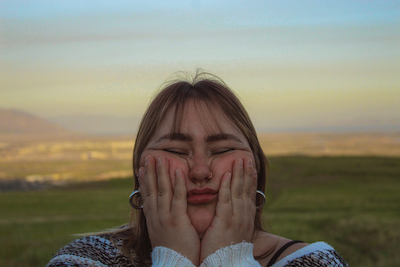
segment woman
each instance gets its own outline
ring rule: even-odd
[[[165,85],[149,106],[141,122],[134,147],[133,165],[135,177],[135,190],[130,197],[130,202],[133,207],[131,221],[127,226],[113,232],[81,238],[62,248],[48,266],[127,266],[297,266],[348,266],[329,244],[321,242],[307,244],[273,235],[263,230],[261,220],[262,205],[265,201],[264,191],[267,172],[267,161],[261,148],[254,128],[243,106],[233,92],[220,80],[213,75],[198,73],[191,82],[185,81],[175,81]]]

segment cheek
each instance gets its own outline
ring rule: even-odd
[[[222,157],[214,159],[212,162],[211,171],[216,175],[221,176],[227,172],[231,172],[232,173],[234,161],[239,158],[245,159],[249,157],[253,160],[254,167],[255,165],[254,158],[253,154],[245,151],[239,151],[223,157]]]
[[[157,163],[157,158],[161,156],[162,156],[168,161],[169,165],[169,172],[172,186],[173,185],[175,184],[175,170],[179,168],[183,171],[183,172],[186,178],[189,174],[189,170],[188,166],[187,161],[178,157],[174,156],[167,152],[161,151],[144,151],[142,155],[140,161],[140,167],[144,166],[145,162],[145,159],[147,155],[153,156],[155,160]]]
[[[166,157],[169,163],[169,171],[172,187],[175,183],[175,173],[176,169],[180,169],[183,171],[184,177],[188,177],[189,175],[189,169],[188,164],[186,160],[173,157],[169,157],[169,158]]]
[[[234,158],[230,156],[224,156],[226,157],[217,158],[212,161],[211,167],[211,171],[213,175],[213,177],[221,177],[227,172],[232,172],[233,163],[236,158]]]

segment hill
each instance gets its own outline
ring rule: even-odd
[[[3,136],[36,135],[34,136],[47,135],[63,135],[72,134],[72,132],[56,124],[50,122],[44,119],[30,113],[24,111],[13,109],[0,109],[0,135]]]

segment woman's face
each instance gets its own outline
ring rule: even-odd
[[[179,168],[184,172],[188,196],[188,215],[201,238],[210,225],[215,215],[219,187],[222,176],[227,172],[232,173],[233,161],[238,158],[250,158],[254,161],[253,153],[244,135],[230,122],[219,108],[209,109],[199,103],[195,105],[194,101],[189,101],[184,110],[179,129],[176,134],[171,135],[174,116],[174,108],[170,109],[165,118],[152,137],[143,152],[140,159],[140,166],[144,166],[146,156],[151,155],[156,159],[162,155],[169,163],[169,175],[173,186],[175,181],[175,170]],[[204,107],[198,110],[196,106]]]

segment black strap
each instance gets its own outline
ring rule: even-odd
[[[268,263],[267,266],[268,267],[274,264],[281,254],[289,247],[294,244],[299,243],[304,243],[303,241],[297,240],[293,240],[287,243],[283,246],[276,252]]]

